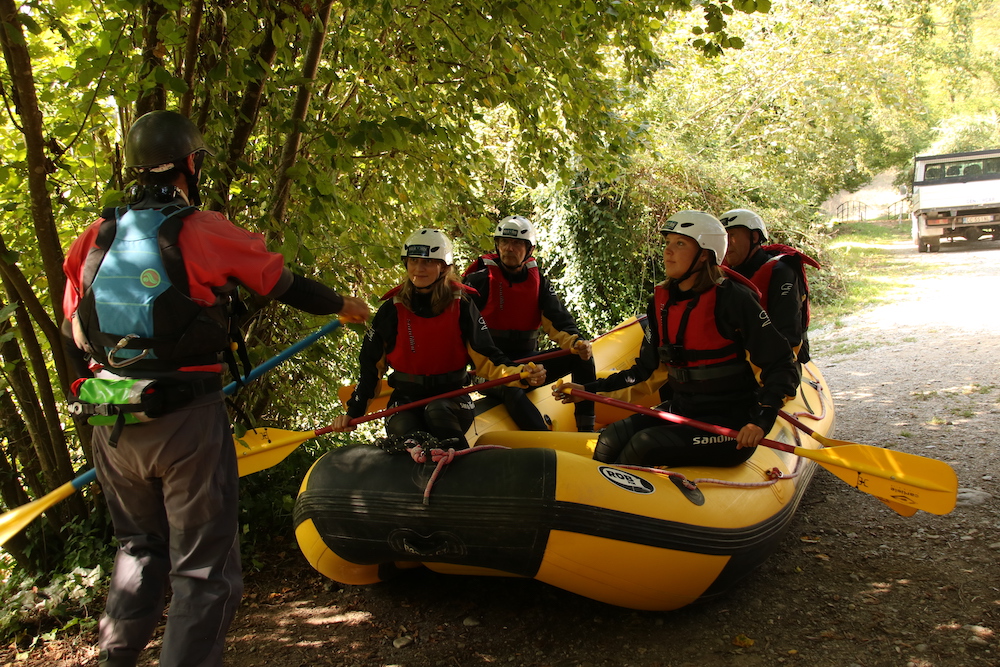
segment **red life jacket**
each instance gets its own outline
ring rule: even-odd
[[[660,339],[657,346],[673,348],[675,357],[667,364],[672,367],[699,366],[722,363],[740,358],[744,350],[736,342],[723,336],[719,331],[715,321],[715,311],[718,287],[717,285],[687,301],[669,303],[669,291],[659,284],[654,291],[656,311],[660,316]]]
[[[461,297],[464,287],[456,282],[453,286],[453,301],[440,315],[432,317],[421,317],[415,314],[400,301],[397,295],[400,288],[395,288],[385,295],[383,299],[392,298],[397,311],[397,333],[395,347],[385,357],[392,368],[403,373],[424,376],[439,375],[464,370],[470,361],[460,327]]]
[[[506,278],[499,264],[499,256],[495,254],[482,256],[482,262],[489,271],[489,292],[486,304],[481,313],[491,331],[520,331],[529,332],[537,330],[541,324],[541,312],[539,304],[540,275],[535,258],[528,258],[524,265],[527,270],[527,279],[513,283]]]
[[[768,307],[768,296],[771,279],[778,261],[789,258],[792,266],[798,269],[806,295],[803,306],[803,325],[808,326],[810,319],[810,309],[808,295],[808,285],[805,267],[806,263],[818,269],[820,265],[817,261],[798,250],[789,246],[781,244],[771,244],[760,248],[769,254],[776,253],[757,270],[749,279],[757,288],[761,296],[761,304],[766,311]]]

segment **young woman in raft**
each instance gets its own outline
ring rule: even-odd
[[[452,241],[440,230],[424,228],[410,234],[400,253],[406,267],[406,280],[386,294],[363,341],[359,357],[360,378],[343,414],[332,423],[335,431],[353,431],[350,420],[364,415],[377,390],[379,381],[389,366],[394,370],[388,381],[393,390],[388,403],[389,408],[456,390],[470,383],[468,364],[474,365],[476,375],[488,380],[528,370],[531,374],[522,380],[532,387],[544,384],[545,367],[515,365],[494,345],[476,307],[468,297],[468,289],[459,280],[453,269]],[[385,428],[389,436],[406,436],[418,431],[428,432],[440,440],[457,439],[456,449],[469,447],[464,434],[474,421],[474,407],[468,394],[457,397],[439,399],[420,407],[395,413],[387,418]]]
[[[726,253],[727,233],[715,216],[699,211],[681,211],[671,216],[660,230],[665,239],[663,257],[667,280],[656,286],[648,307],[648,329],[633,367],[585,385],[567,385],[593,392],[613,392],[645,381],[655,374],[663,377],[660,409],[701,421],[726,426],[738,431],[736,440],[639,414],[608,425],[599,438],[593,458],[602,462],[654,466],[682,466],[691,465],[734,466],[748,459],[765,434],[770,430],[784,401],[796,394],[799,377],[789,345],[767,318],[752,287],[737,275],[720,268],[719,263]],[[574,397],[557,391],[553,392],[564,402],[574,401]],[[754,366],[760,369],[760,383],[755,377]]]

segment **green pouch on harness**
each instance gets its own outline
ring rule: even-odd
[[[125,425],[149,421],[163,414],[163,401],[156,389],[156,380],[124,378],[111,379],[101,378],[87,378],[81,382],[75,383],[72,390],[73,395],[69,403],[70,412],[74,414],[88,415],[88,423],[92,425],[114,425],[122,417]]]

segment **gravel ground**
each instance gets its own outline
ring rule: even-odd
[[[295,667],[311,665],[420,667],[498,665],[545,667],[643,666],[656,667],[805,665],[823,667],[983,667],[1000,665],[1000,580],[997,563],[1000,547],[997,434],[1000,426],[1000,372],[998,368],[1000,317],[992,299],[1000,290],[1000,242],[944,244],[940,253],[920,255],[906,242],[891,248],[900,265],[917,267],[901,279],[910,285],[886,302],[811,333],[815,355],[835,397],[838,438],[945,460],[956,470],[961,488],[958,508],[943,517],[922,512],[907,519],[820,469],[775,555],[723,599],[666,613],[636,612],[600,604],[529,580],[439,576],[423,571],[372,587],[339,586],[312,571],[293,544],[279,544],[264,570],[247,577],[247,596],[232,629],[226,662],[233,667]],[[91,635],[39,646],[17,665],[94,665]],[[13,653],[0,651],[0,664],[13,660]],[[155,664],[153,649],[142,664]]]

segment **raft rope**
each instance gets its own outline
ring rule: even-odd
[[[711,484],[739,488],[759,488],[771,486],[782,480],[788,480],[797,477],[799,473],[785,473],[775,467],[763,473],[769,479],[759,482],[738,482],[713,478],[699,478],[691,479],[681,473],[660,468],[621,464],[607,464],[619,468],[643,472],[647,472],[673,478],[680,482],[686,489],[695,490],[698,484]]]
[[[485,445],[458,450],[451,448],[446,449],[436,448],[426,450],[418,443],[406,450],[415,462],[423,464],[429,460],[437,464],[425,487],[423,494],[423,504],[428,505],[431,491],[434,484],[445,467],[459,457],[478,451],[505,449],[510,448],[498,445]]]
[[[394,450],[397,452],[406,451],[416,463],[423,464],[433,461],[436,465],[423,491],[422,503],[428,506],[432,489],[445,467],[460,457],[479,451],[511,449],[500,445],[480,445],[470,448],[462,449],[435,447],[426,448],[414,438],[408,438],[405,442],[406,446]],[[689,490],[696,490],[699,484],[709,484],[737,488],[762,488],[771,486],[782,480],[789,480],[798,476],[799,472],[785,473],[776,467],[764,472],[766,480],[759,482],[737,482],[714,478],[689,478],[681,473],[661,468],[622,464],[611,464],[618,468],[650,473],[675,479]]]
[[[460,457],[479,451],[511,449],[500,445],[480,445],[470,448],[458,449],[440,446],[453,442],[458,442],[457,438],[440,441],[429,433],[417,432],[405,437],[393,436],[385,438],[377,442],[376,446],[391,454],[408,453],[414,462],[421,464],[431,462],[436,464],[423,492],[422,501],[423,505],[428,505],[432,489],[445,467]],[[679,472],[655,467],[621,464],[610,464],[617,468],[650,473],[675,479],[688,490],[696,490],[699,484],[709,484],[737,488],[762,488],[771,486],[782,480],[789,480],[798,476],[799,472],[785,473],[776,467],[764,472],[766,480],[759,482],[739,482],[714,478],[698,478],[692,479]]]

